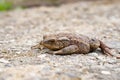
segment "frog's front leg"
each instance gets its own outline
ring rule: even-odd
[[[46,47],[42,46],[40,43],[31,47],[32,51],[34,49],[40,49],[41,50],[45,48]]]
[[[80,50],[79,49],[77,45],[72,45],[68,46],[57,51],[53,51],[53,53],[51,54],[63,55],[71,54],[76,53]]]

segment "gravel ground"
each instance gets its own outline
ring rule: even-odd
[[[120,60],[113,57],[107,56],[101,53],[99,49],[94,52],[85,55],[81,54],[65,55],[66,56],[55,55],[51,55],[44,52],[42,53],[41,54],[40,50],[35,50],[31,51],[30,47],[36,44],[41,40],[42,40],[42,36],[45,34],[57,33],[62,32],[70,32],[74,33],[83,34],[91,37],[95,37],[101,40],[106,43],[109,47],[116,48],[120,53],[120,2],[114,3],[98,2],[90,1],[86,2],[82,1],[84,2],[80,2],[72,4],[68,4],[56,7],[44,7],[46,6],[41,7],[33,8],[22,10],[15,10],[13,11],[0,13],[0,80],[89,80],[120,80]],[[116,50],[112,52],[118,55]]]

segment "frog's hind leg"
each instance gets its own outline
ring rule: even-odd
[[[110,48],[101,41],[100,42],[100,47],[103,53],[105,53],[107,55],[113,56],[111,52],[110,51],[111,48]]]
[[[77,53],[79,50],[78,46],[74,45],[69,45],[71,46],[68,46],[64,48],[57,51],[53,51],[53,54],[60,55],[65,55],[70,54]]]
[[[101,41],[100,42],[100,47],[103,53],[105,53],[106,55],[115,56],[111,53],[110,49],[113,49],[111,48],[106,45]],[[120,59],[120,57],[115,57],[119,59]]]

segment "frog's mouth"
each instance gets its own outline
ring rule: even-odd
[[[57,46],[58,45],[52,42],[46,41],[42,41],[41,44],[42,45],[47,48],[51,50],[59,50],[60,48],[61,47]]]
[[[52,45],[44,44],[43,46],[51,50],[57,51],[55,50],[60,50],[60,48],[54,45]]]

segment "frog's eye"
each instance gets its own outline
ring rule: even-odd
[[[51,39],[49,40],[47,41],[49,42],[55,42],[55,39]]]
[[[55,42],[55,39],[48,39],[50,40],[46,39],[48,40],[43,40],[43,44],[50,44]]]
[[[65,37],[61,37],[59,38],[58,39],[58,40],[63,41],[69,41],[69,38]]]

